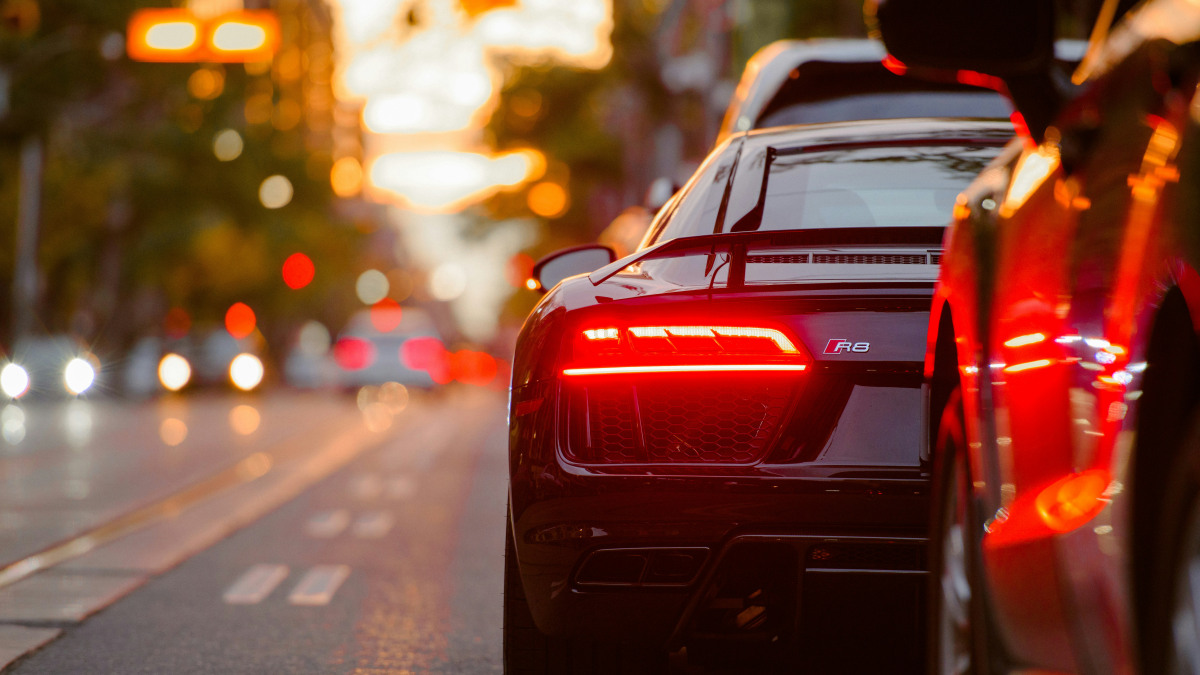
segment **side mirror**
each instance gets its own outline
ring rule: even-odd
[[[881,37],[890,54],[908,66],[973,71],[1004,78],[1017,77],[1043,71],[1049,67],[1054,54],[1054,3],[1043,0],[973,0],[965,2],[948,2],[944,0],[866,0],[864,10],[870,29]]]
[[[560,250],[550,254],[538,261],[533,268],[532,276],[538,285],[538,289],[544,291],[553,287],[564,279],[581,274],[587,274],[616,260],[616,253],[607,246],[596,244],[588,244]]]
[[[1063,95],[1051,76],[1054,55],[1055,3],[1044,0],[865,0],[864,13],[872,34],[881,37],[892,59],[898,60],[911,75],[942,79],[949,74],[961,79],[963,74],[978,73],[1000,78],[1034,139],[1040,141],[1062,102]]]

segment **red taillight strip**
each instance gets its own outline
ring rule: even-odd
[[[563,370],[563,375],[572,376],[645,373],[713,372],[797,372],[806,370],[807,366],[798,364],[702,364],[695,365],[624,366],[580,368],[568,368]]]
[[[781,353],[796,354],[800,352],[786,335],[775,329],[751,327],[711,326],[641,326],[629,328],[629,332],[636,337],[651,337],[666,338],[671,336],[686,337],[705,337],[758,338],[771,340]]]

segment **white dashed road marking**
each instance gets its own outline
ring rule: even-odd
[[[226,590],[223,596],[225,602],[229,604],[246,605],[257,604],[265,598],[287,577],[289,570],[285,565],[257,564],[248,570]]]
[[[305,529],[308,535],[315,538],[332,538],[344,531],[350,522],[350,513],[344,509],[339,510],[320,512],[311,517],[306,524]]]
[[[352,529],[355,536],[370,539],[383,537],[389,532],[395,522],[393,516],[387,512],[378,511],[361,514],[355,521]]]
[[[289,602],[294,605],[313,606],[321,606],[329,603],[340,586],[350,574],[350,566],[342,565],[323,565],[312,568],[298,583],[289,596]]]

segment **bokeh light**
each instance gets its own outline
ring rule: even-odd
[[[6,442],[12,445],[18,445],[26,436],[26,415],[23,409],[15,404],[8,404],[0,412],[0,432]]]
[[[261,421],[261,416],[258,410],[254,406],[243,404],[235,407],[230,411],[229,418],[229,422],[231,427],[237,434],[245,436],[252,434],[259,428]]]
[[[91,387],[95,380],[96,370],[86,359],[75,357],[68,362],[64,370],[63,380],[67,390],[73,395],[81,395]]]
[[[386,382],[378,388],[378,401],[386,406],[393,415],[401,413],[407,407],[409,400],[409,394],[407,389],[404,385],[397,382]]]
[[[454,262],[448,262],[440,265],[435,268],[429,279],[429,292],[436,300],[449,301],[458,298],[465,292],[467,285],[467,275],[462,266]]]
[[[324,325],[317,321],[309,321],[304,324],[299,332],[298,343],[299,350],[306,355],[320,357],[329,351],[332,340],[330,333]]]
[[[291,202],[295,190],[290,180],[284,176],[276,174],[265,179],[260,186],[259,195],[260,202],[268,209],[276,209],[284,207]]]
[[[509,284],[516,288],[520,288],[525,286],[527,280],[531,278],[533,269],[535,262],[531,256],[522,252],[514,255],[509,259],[505,269],[505,277]]]
[[[186,358],[176,353],[169,353],[160,360],[158,368],[158,376],[162,385],[170,391],[178,391],[188,384],[192,373],[190,364]]]
[[[256,327],[256,317],[254,312],[246,303],[236,302],[228,309],[225,316],[225,328],[235,339],[242,339],[253,333]]]
[[[530,210],[540,216],[547,218],[555,218],[565,213],[569,205],[569,198],[565,189],[556,182],[546,181],[537,184],[530,188],[527,200]]]
[[[190,316],[186,310],[178,307],[173,307],[168,311],[164,321],[164,329],[168,338],[176,339],[181,338],[186,335],[190,330],[192,321]]]
[[[207,67],[202,67],[192,73],[188,80],[188,91],[194,97],[201,100],[211,100],[217,98],[224,90],[225,79],[223,71],[217,68]]]
[[[400,326],[402,319],[402,309],[398,302],[390,298],[385,298],[371,306],[370,319],[375,329],[381,333],[391,332]]]
[[[356,294],[360,301],[367,305],[374,305],[387,297],[390,285],[386,275],[375,269],[369,269],[360,274],[355,283]]]
[[[345,198],[354,196],[360,193],[363,185],[364,175],[361,163],[355,157],[344,157],[334,162],[330,176],[332,189],[337,196]]]
[[[62,424],[68,444],[73,447],[80,448],[87,446],[93,440],[92,433],[94,424],[93,407],[88,401],[74,400],[67,403],[62,416]]]
[[[496,360],[489,354],[480,351],[460,350],[451,356],[451,365],[454,378],[463,383],[480,386],[484,386],[491,383],[496,376],[498,371]]]
[[[213,143],[213,152],[217,159],[224,162],[231,161],[238,158],[241,154],[244,148],[244,143],[242,137],[236,130],[230,129],[224,129],[215,135]]]
[[[490,155],[470,152],[444,151],[395,152],[382,155],[371,164],[368,172],[371,185],[398,198],[407,206],[420,212],[443,213],[455,212],[471,204],[490,197],[504,188],[517,186],[528,180],[537,166],[535,154],[529,150]]]
[[[294,291],[300,289],[310,284],[315,275],[315,267],[311,259],[303,253],[297,252],[288,257],[283,264],[282,273],[285,284]]]
[[[400,348],[401,362],[410,369],[423,371],[428,373],[435,383],[442,384],[449,383],[452,379],[449,354],[440,340],[433,337],[417,337],[405,341]]]
[[[29,388],[30,380],[27,371],[22,367],[14,363],[7,363],[0,371],[0,388],[7,397],[14,399],[19,398],[27,392]]]
[[[251,391],[260,385],[264,376],[264,367],[260,358],[248,353],[241,353],[230,362],[229,373],[230,379],[234,386],[244,391]]]
[[[160,424],[159,433],[161,441],[168,446],[173,447],[180,445],[186,440],[188,433],[188,428],[185,422],[177,418],[166,418]]]
[[[365,369],[374,362],[376,354],[375,346],[370,341],[359,338],[345,337],[338,340],[333,347],[334,358],[336,362],[342,369],[351,371]]]
[[[371,432],[380,432],[385,431],[391,427],[393,422],[391,411],[386,404],[377,401],[368,404],[363,410],[363,416],[365,425]]]
[[[238,21],[224,21],[217,26],[211,37],[211,46],[218,51],[249,51],[261,48],[268,43],[269,36],[265,27],[251,23]]]
[[[407,270],[400,268],[395,268],[387,273],[387,277],[389,282],[389,296],[398,301],[403,301],[410,297],[413,293],[415,284],[412,275]]]

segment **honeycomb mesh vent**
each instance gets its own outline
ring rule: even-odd
[[[588,423],[592,445],[574,453],[577,459],[607,464],[626,463],[691,463],[748,464],[761,460],[780,426],[795,386],[786,382],[749,384],[733,381],[700,382],[676,381],[630,385],[591,386],[587,392],[586,420],[572,420],[572,424]]]

